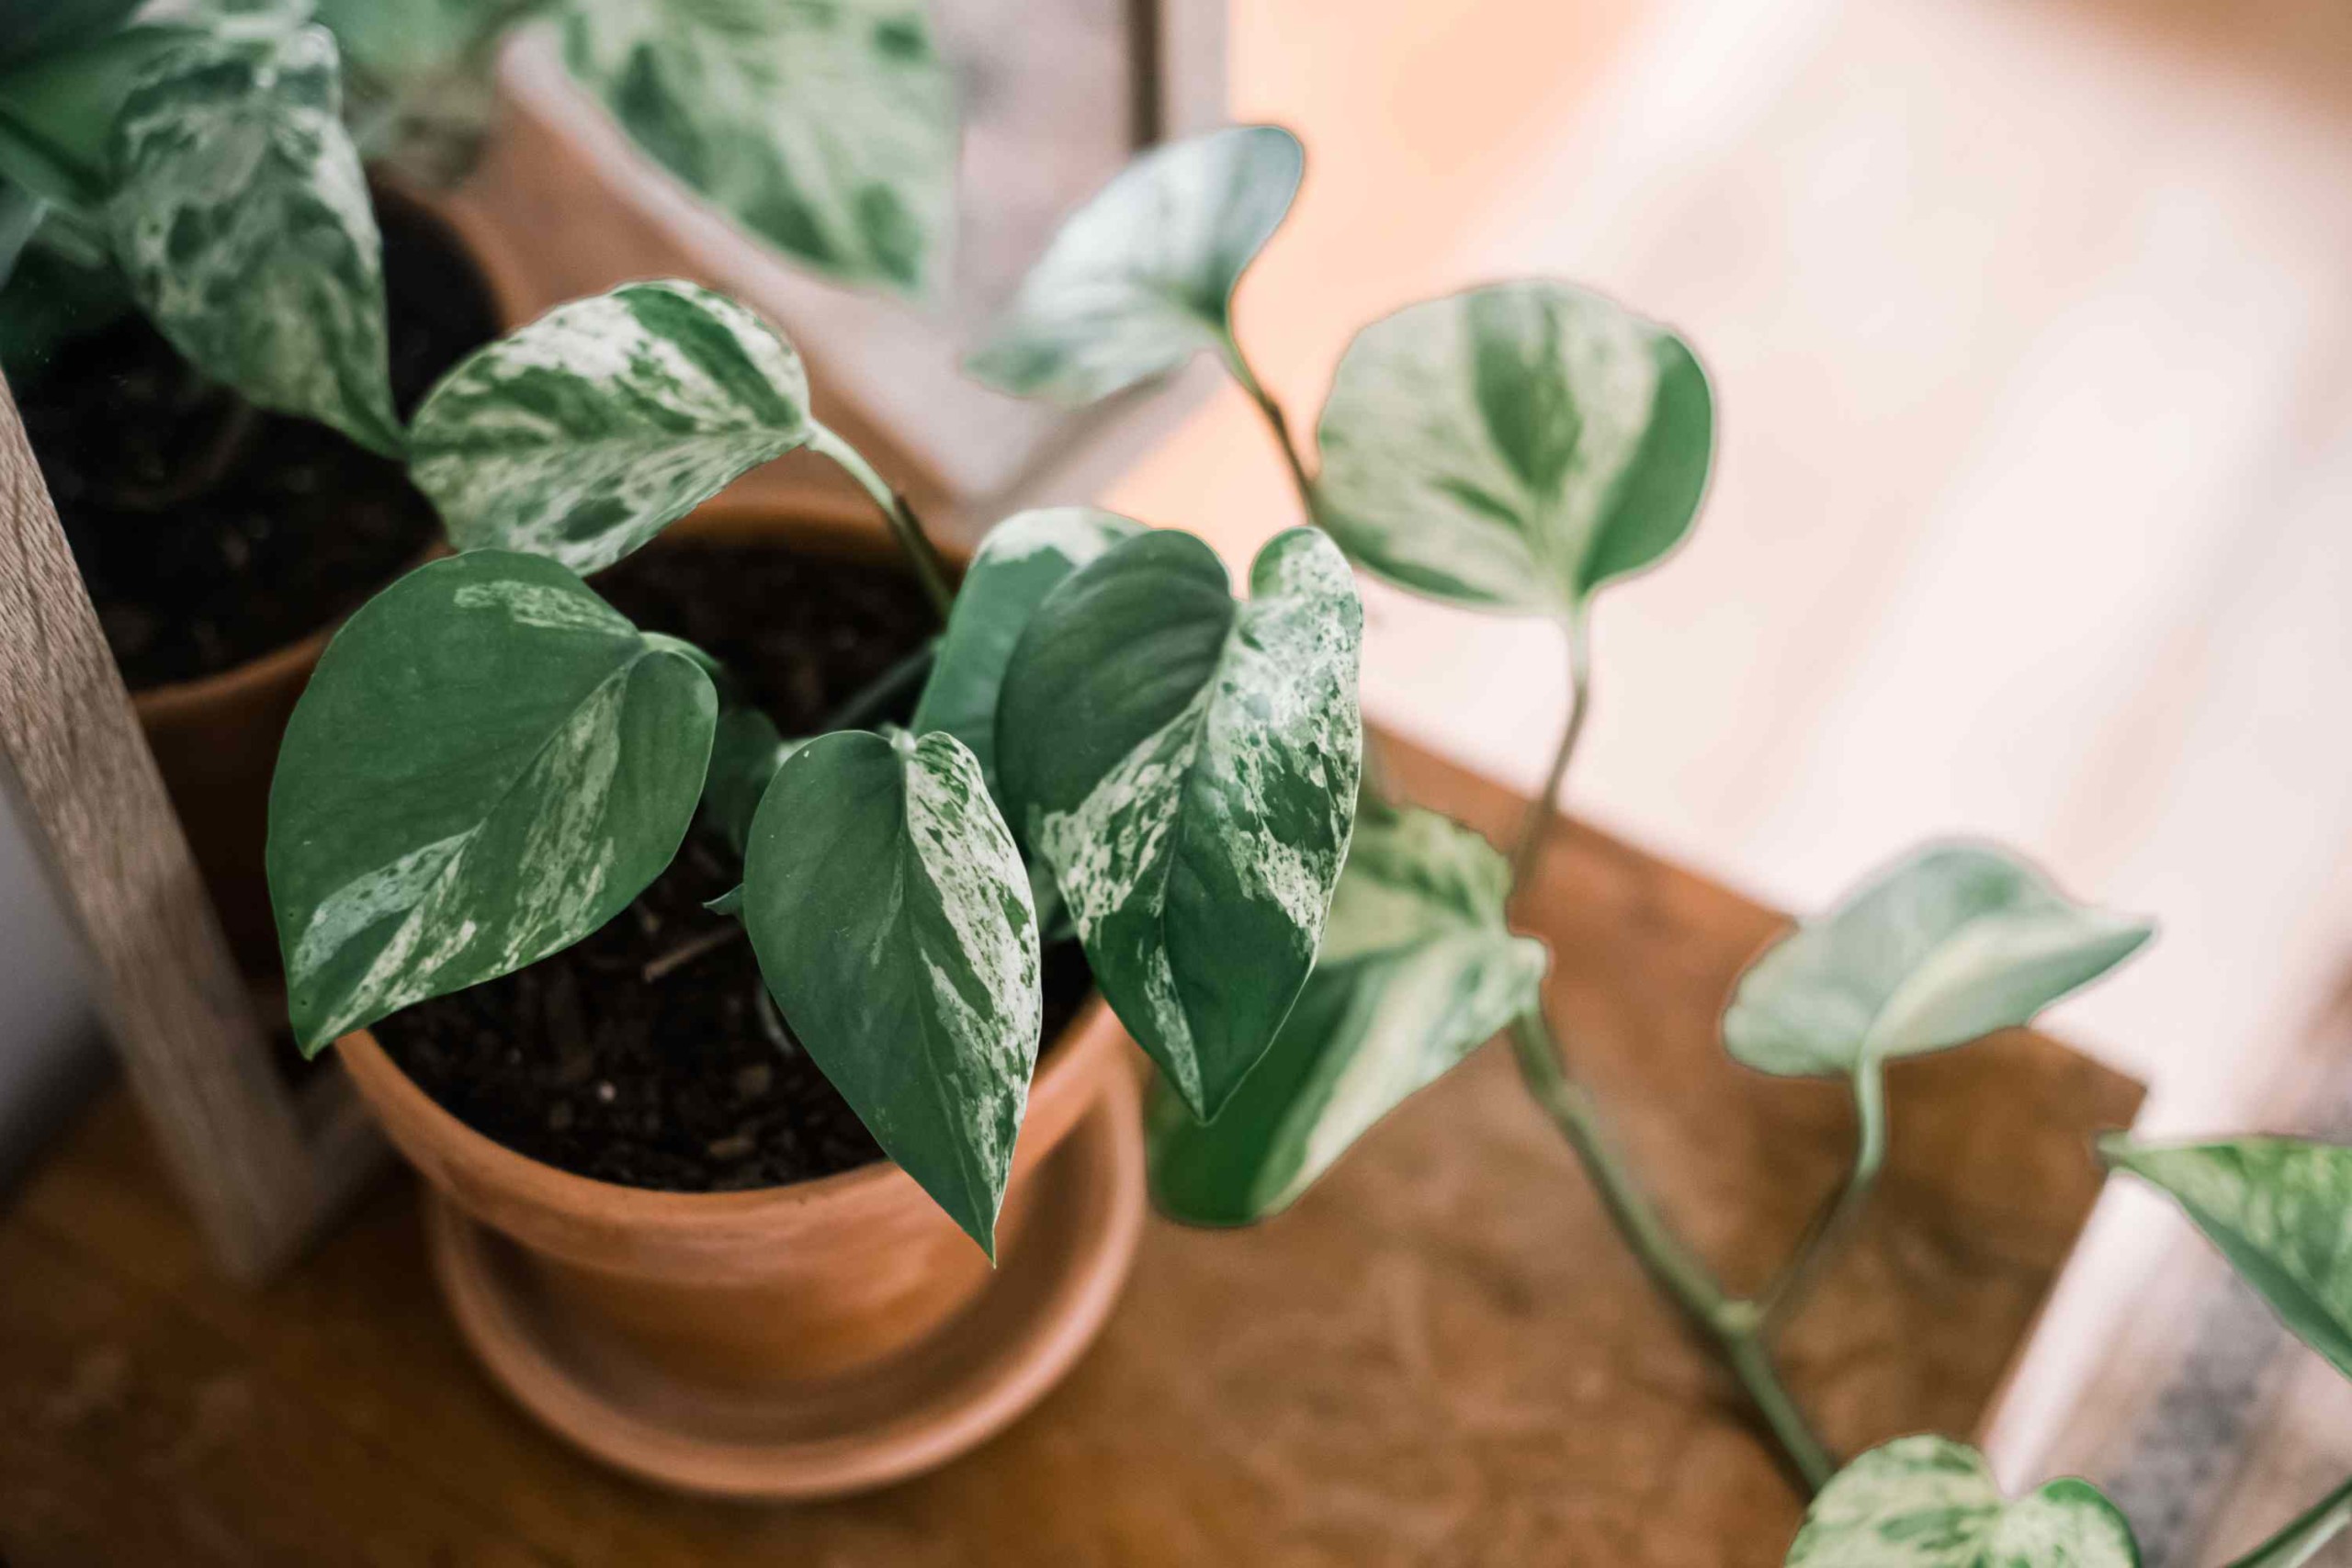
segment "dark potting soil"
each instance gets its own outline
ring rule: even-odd
[[[512,976],[413,1007],[375,1026],[378,1040],[418,1085],[464,1122],[517,1152],[579,1175],[628,1185],[677,1190],[730,1190],[786,1184],[856,1168],[882,1157],[870,1134],[802,1049],[765,994],[754,957],[736,921],[701,908],[739,881],[740,865],[697,828],[671,868],[624,912],[579,944]],[[724,660],[786,734],[809,731],[930,633],[934,620],[911,580],[895,570],[760,547],[680,543],[649,549],[596,578],[596,590],[641,626],[685,637]],[[1075,942],[1044,953],[1045,1043],[1054,1043],[1091,990],[1091,978]],[[912,693],[880,717],[905,719]]]
[[[18,393],[25,424],[107,640],[134,691],[219,672],[295,641],[336,620],[415,560],[438,531],[432,505],[409,484],[402,467],[310,420],[262,412],[195,371],[136,310],[66,347]],[[403,419],[447,367],[496,334],[499,323],[488,285],[446,224],[410,202],[378,193],[389,309],[390,385]]]

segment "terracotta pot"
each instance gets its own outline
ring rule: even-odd
[[[297,641],[220,672],[132,693],[132,705],[240,965],[253,975],[271,975],[278,966],[277,942],[265,872],[268,791],[286,723],[335,627],[331,624]],[[416,208],[453,231],[487,284],[495,316],[503,325],[514,321],[519,276],[494,229],[465,205],[431,197],[397,179],[377,181],[377,201]],[[441,548],[437,543],[418,557],[420,561]]]
[[[795,1186],[741,1192],[684,1193],[638,1189],[575,1176],[514,1152],[464,1125],[412,1082],[365,1030],[338,1041],[338,1055],[391,1140],[440,1197],[431,1224],[440,1285],[469,1343],[512,1395],[549,1426],[605,1461],[681,1490],[763,1498],[825,1496],[897,1480],[946,1461],[1018,1416],[1069,1369],[1105,1319],[1131,1262],[1146,1204],[1134,1055],[1116,1020],[1097,997],[1044,1057],[1033,1086],[998,1231],[998,1269],[904,1171],[887,1162]],[[667,539],[775,540],[810,554],[894,559],[895,547],[863,496],[831,508],[820,500],[790,514],[723,498],[672,527]]]
[[[336,1050],[394,1144],[426,1179],[467,1215],[520,1246],[569,1329],[622,1345],[684,1385],[728,1389],[820,1381],[874,1366],[931,1335],[979,1293],[992,1277],[988,1259],[906,1173],[888,1162],[788,1187],[717,1193],[683,1193],[622,1186],[571,1174],[516,1153],[467,1127],[414,1085],[365,1030],[339,1040]],[[1001,1254],[1018,1254],[1036,1195],[1034,1172],[1128,1071],[1117,1021],[1095,1001],[1040,1064],[1023,1127],[998,1235]]]

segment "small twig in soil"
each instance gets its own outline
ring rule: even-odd
[[[745,929],[740,921],[729,920],[688,940],[646,962],[641,968],[642,980],[648,984],[657,983],[676,970],[722,947],[743,935]]]
[[[799,1047],[787,1030],[763,982],[754,988],[754,1011],[763,1031],[781,1053],[787,1055],[797,1055]]]

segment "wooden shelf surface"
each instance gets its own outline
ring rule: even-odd
[[[413,1181],[390,1181],[307,1260],[259,1292],[215,1278],[125,1097],[107,1096],[0,1211],[0,1556],[13,1568],[88,1564],[514,1564],[701,1568],[738,1562],[922,1565],[1607,1563],[1679,1568],[1777,1564],[1800,1507],[1724,1379],[1646,1288],[1557,1137],[1524,1100],[1505,1054],[1495,1047],[1393,1117],[1286,1216],[1248,1233],[1196,1233],[1153,1222],[1133,1279],[1101,1342],[1039,1409],[972,1456],[917,1483],[839,1504],[764,1509],[668,1497],[605,1472],[543,1434],[484,1380],[456,1338],[426,1272]],[[1893,1070],[1894,1159],[1857,1243],[1790,1334],[1792,1378],[1842,1450],[1915,1429],[1973,1430],[2098,1191],[2087,1138],[2132,1117],[2139,1087],[2041,1037],[2021,1032]],[[1743,1287],[1769,1271],[1843,1168],[1851,1116],[1838,1088],[1766,1080],[1721,1056],[1713,1021],[1736,969],[1781,923],[1770,910],[1597,832],[1571,825],[1557,839],[1531,906],[1555,954],[1555,1000],[1577,1057],[1679,1224]],[[1506,792],[1394,743],[1389,765],[1408,794],[1500,835],[1517,808]]]

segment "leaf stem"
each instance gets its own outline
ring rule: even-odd
[[[1581,605],[1570,613],[1563,623],[1567,643],[1569,679],[1569,705],[1561,738],[1542,786],[1530,802],[1511,853],[1510,869],[1512,889],[1517,893],[1529,886],[1556,811],[1556,799],[1583,732],[1589,705],[1590,674],[1589,617]]]
[[[808,448],[831,459],[854,479],[881,510],[922,588],[944,623],[954,601],[954,590],[942,559],[907,499],[885,480],[849,443],[829,428],[813,422]]]
[[[1702,1258],[1666,1223],[1615,1144],[1589,1090],[1570,1077],[1548,1021],[1539,1008],[1523,1014],[1511,1025],[1514,1054],[1529,1094],[1557,1127],[1591,1179],[1607,1213],[1654,1283],[1710,1339],[1749,1398],[1790,1466],[1809,1493],[1817,1492],[1836,1472],[1836,1461],[1781,1380],[1766,1338],[1765,1314],[1755,1302],[1731,1297]],[[1589,705],[1589,619],[1580,605],[1565,619],[1570,686],[1568,713],[1542,790],[1531,802],[1510,857],[1513,892],[1527,887],[1556,812],[1556,798],[1581,737]]]
[[[1267,421],[1283,455],[1307,517],[1313,521],[1317,511],[1312,482],[1295,442],[1283,410],[1263,386],[1249,364],[1236,338],[1228,331],[1221,344],[1222,354],[1229,371],[1243,391],[1250,397]]]
[[[1758,1299],[1767,1334],[1773,1332],[1803,1300],[1825,1266],[1838,1254],[1873,1188],[1887,1154],[1888,1137],[1883,1068],[1871,1059],[1858,1066],[1851,1082],[1858,1119],[1858,1148],[1845,1184],[1824,1201],[1788,1262]]]
[[[1546,1019],[1532,1010],[1514,1021],[1511,1033],[1516,1059],[1530,1095],[1553,1121],[1587,1171],[1607,1212],[1653,1282],[1710,1338],[1752,1402],[1791,1467],[1810,1493],[1818,1491],[1836,1472],[1836,1462],[1785,1386],[1764,1337],[1762,1314],[1754,1303],[1729,1296],[1704,1263],[1667,1224],[1634,1176],[1610,1133],[1589,1091],[1567,1075]]]
[[[2323,1547],[2352,1523],[2352,1479],[2347,1479],[2313,1506],[2292,1520],[2249,1553],[2233,1561],[2227,1568],[2297,1568],[2310,1562]]]

